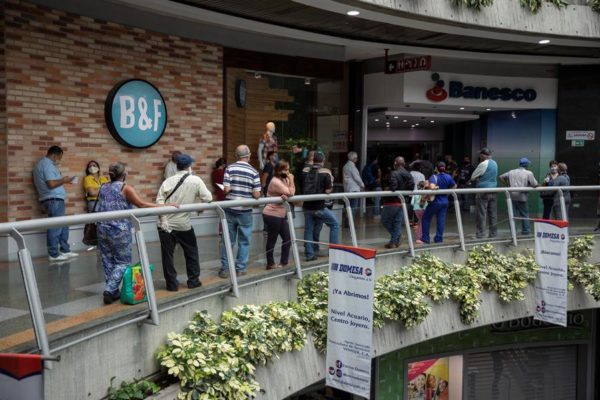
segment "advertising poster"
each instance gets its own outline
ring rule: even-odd
[[[567,254],[569,238],[567,221],[547,220],[535,220],[534,224],[535,232],[535,256],[539,269],[535,284],[535,296],[536,306],[533,317],[538,320],[567,327]]]
[[[329,272],[327,351],[326,358],[326,385],[352,393],[370,399],[372,343],[372,330],[375,265],[376,250],[337,245],[330,245],[329,252],[330,265]]]
[[[407,394],[408,400],[450,400],[448,383],[449,381],[449,357],[444,357],[414,362],[408,364],[407,383],[408,381]]]
[[[24,399],[37,400],[42,400],[44,397],[43,382],[43,362],[40,355],[34,354],[0,354],[0,400]]]

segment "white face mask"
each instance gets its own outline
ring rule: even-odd
[[[95,166],[90,166],[88,170],[91,174],[95,174],[99,172],[99,168]]]

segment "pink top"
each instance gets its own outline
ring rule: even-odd
[[[281,178],[274,176],[271,181],[268,188],[267,193],[268,197],[285,195],[288,196],[293,196],[295,193],[295,188],[294,184],[287,179],[283,180]],[[267,204],[263,210],[263,214],[277,217],[284,218],[286,213],[284,204]]]

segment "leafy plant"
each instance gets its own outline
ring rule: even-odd
[[[111,379],[107,397],[108,400],[140,400],[158,392],[161,388],[156,384],[146,380],[135,380],[131,382],[122,381],[119,387],[113,387],[113,382],[117,377],[112,377]]]
[[[589,4],[593,11],[598,12],[600,12],[600,0],[587,0],[588,5]]]
[[[452,3],[456,6],[461,6],[463,5],[469,8],[477,10],[480,10],[481,7],[487,7],[492,5],[493,4],[493,0],[451,0]]]
[[[538,12],[542,7],[542,0],[520,0],[521,7],[527,8],[534,14]],[[558,8],[562,8],[569,5],[568,1],[564,0],[545,0],[553,4]]]

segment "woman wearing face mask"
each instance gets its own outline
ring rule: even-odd
[[[267,260],[267,270],[278,268],[287,267],[291,243],[289,227],[286,216],[286,210],[284,204],[268,204],[263,211],[263,219],[267,232],[266,254]],[[283,160],[277,163],[274,170],[274,174],[267,189],[267,197],[279,196],[284,200],[295,194],[294,176],[289,172],[289,164]],[[279,235],[282,239],[282,247],[280,260],[280,264],[276,265],[274,261],[274,247]]]
[[[99,189],[101,185],[108,182],[110,180],[105,176],[100,176],[100,169],[99,164],[96,160],[92,160],[88,162],[85,170],[86,176],[83,182],[83,187],[87,203],[87,211],[92,212],[97,199]]]
[[[554,198],[555,192],[549,191],[547,192],[540,192],[540,196],[543,202],[543,219],[549,219],[554,202]],[[551,186],[548,182],[552,181],[558,177],[558,162],[555,160],[551,160],[549,163],[549,169],[543,181],[543,186]]]
[[[103,294],[103,300],[105,304],[111,304],[120,297],[119,287],[126,267],[132,263],[132,226],[129,218],[125,219],[102,221],[97,223],[98,244],[105,276],[105,288]],[[138,208],[161,207],[162,205],[144,201],[140,198],[133,187],[125,182],[127,176],[125,163],[117,162],[109,167],[110,182],[102,185],[98,193],[98,201],[97,212],[126,210],[132,208],[132,204]],[[179,207],[171,202],[164,205]]]

